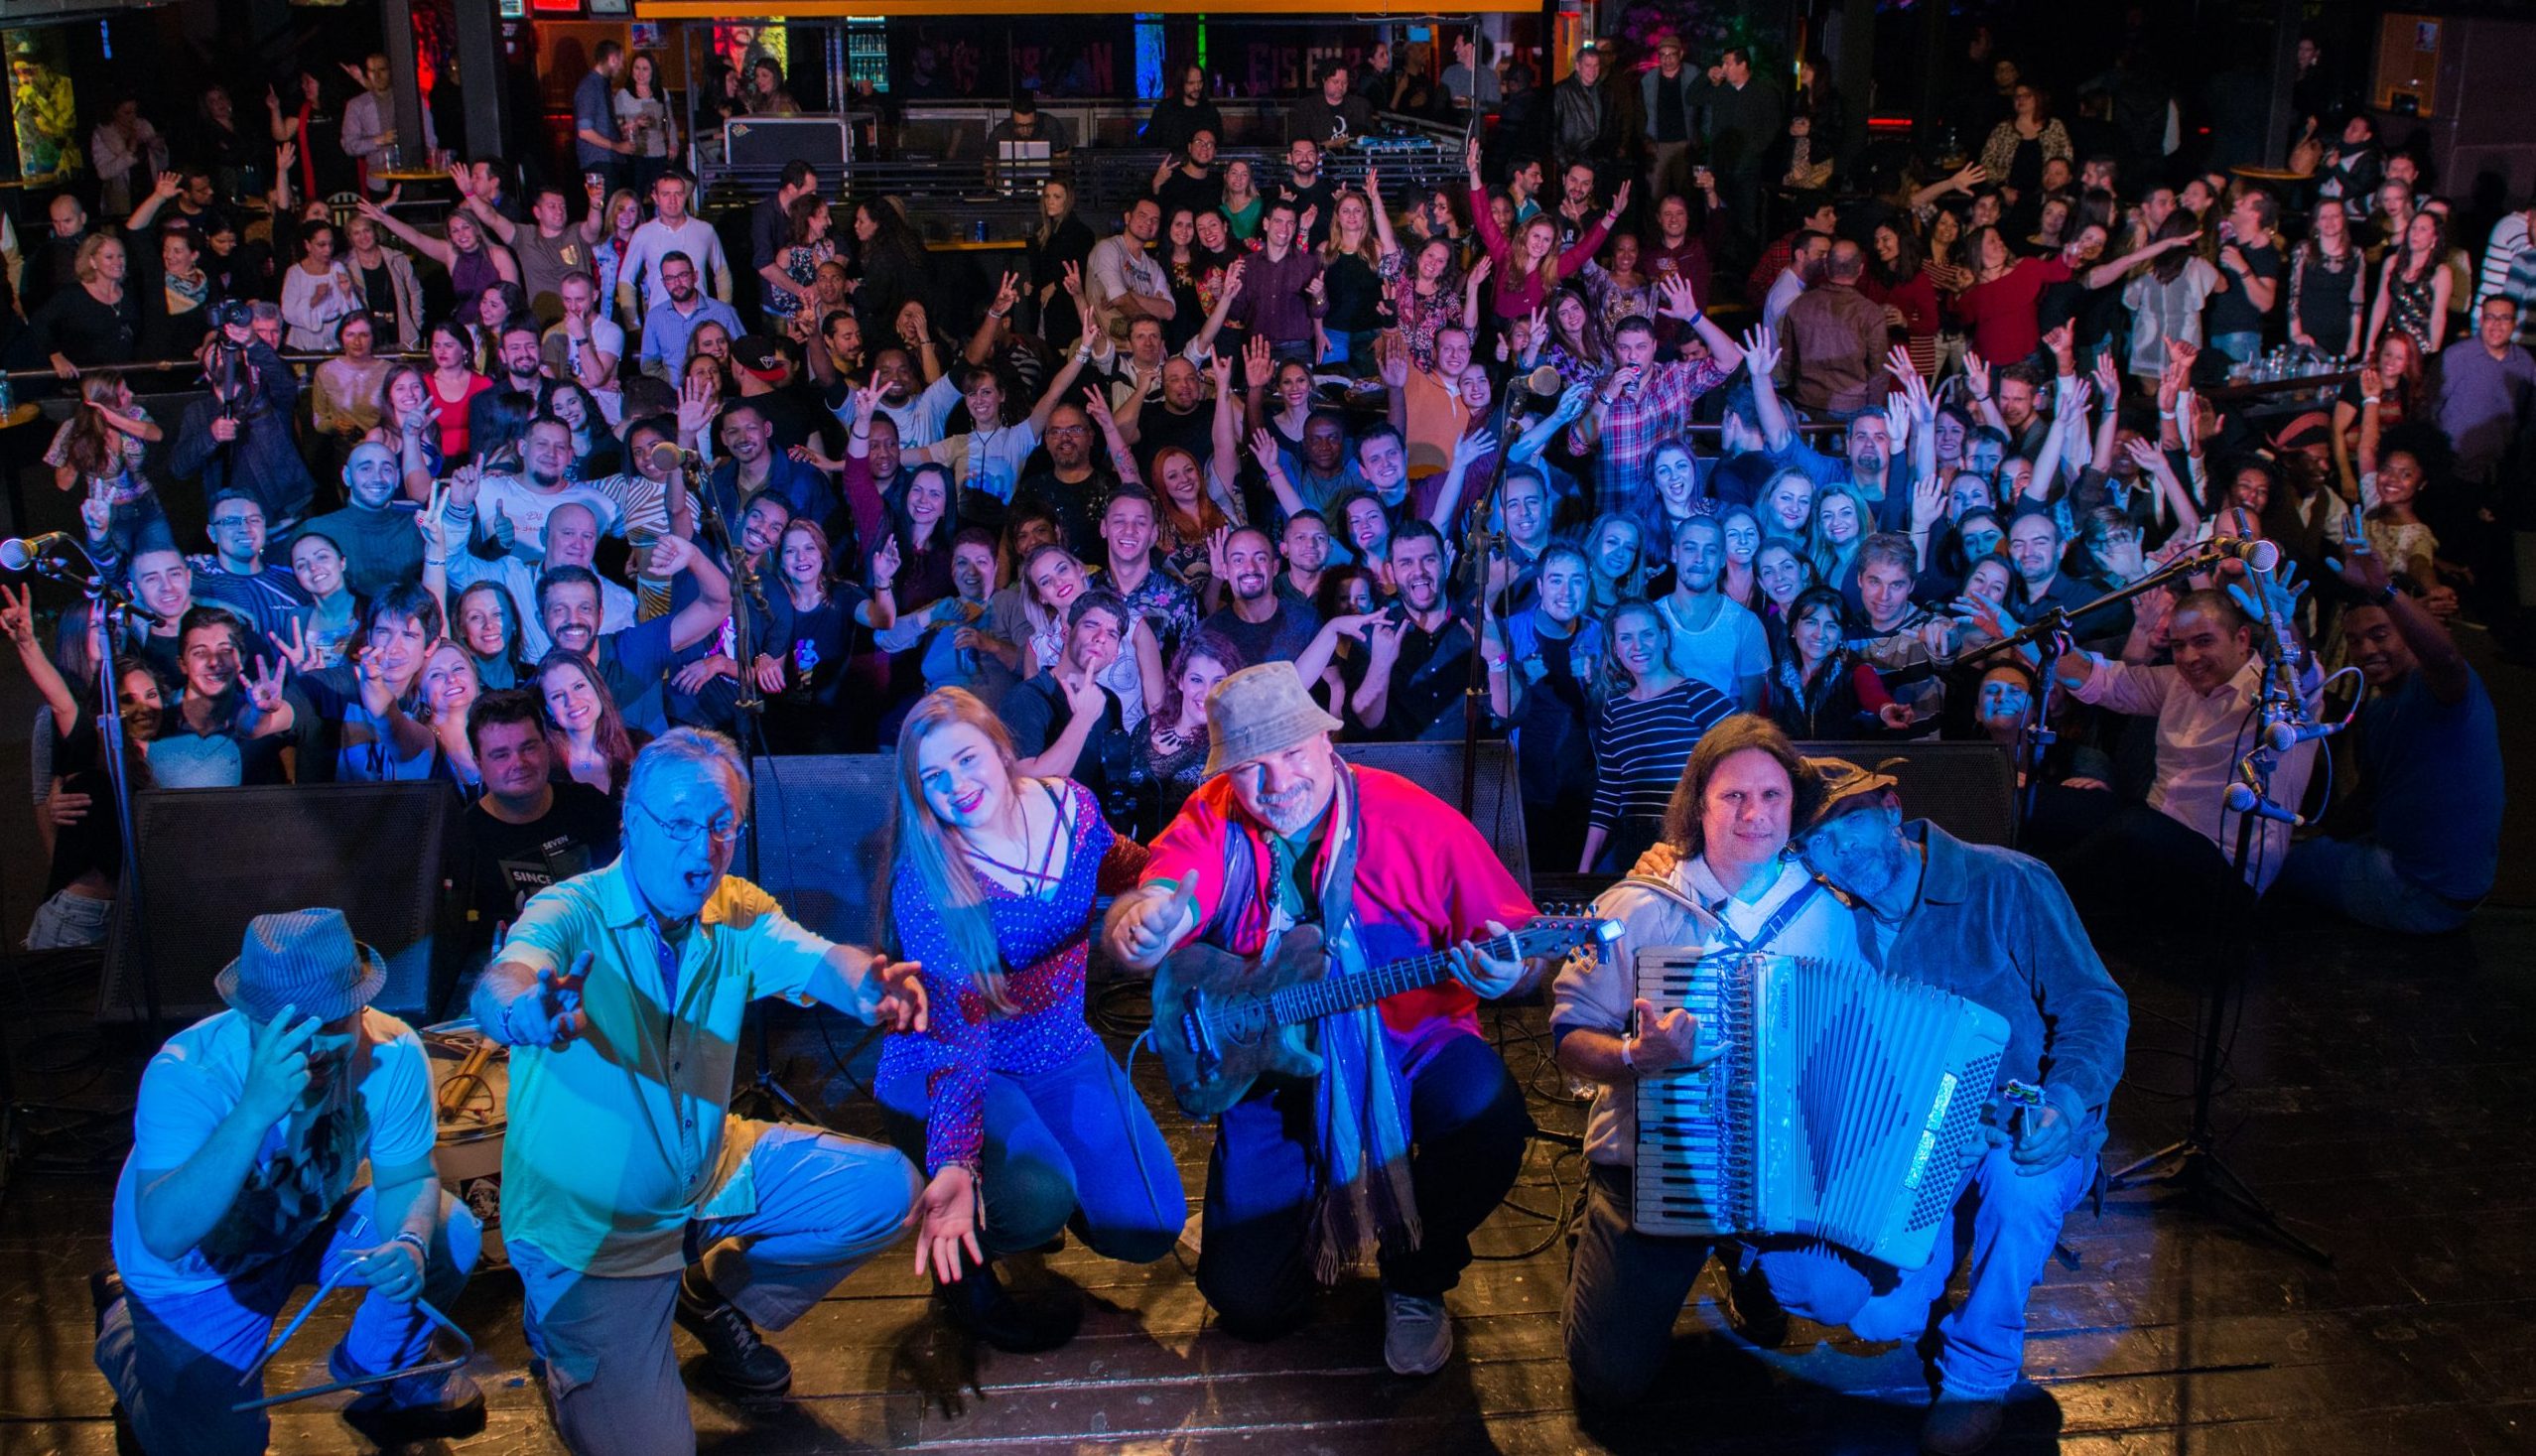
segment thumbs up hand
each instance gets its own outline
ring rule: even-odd
[[[1111,948],[1116,958],[1137,969],[1150,969],[1196,923],[1198,912],[1196,893],[1201,876],[1194,868],[1177,881],[1166,880],[1146,883],[1135,895],[1121,899],[1112,917]]]

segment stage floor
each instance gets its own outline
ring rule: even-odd
[[[2276,923],[2269,969],[2242,1015],[2220,1119],[2226,1156],[2297,1231],[2335,1253],[2331,1269],[2148,1192],[2071,1216],[2064,1236],[2080,1266],[2054,1266],[2030,1306],[2033,1335],[2002,1451],[2467,1454],[2536,1450],[2536,914],[2490,910],[2468,934],[2412,943],[2336,925]],[[1622,1426],[1581,1429],[1573,1412],[1557,1334],[1566,1246],[1542,1217],[1575,1191],[1575,1156],[1538,1142],[1513,1201],[1482,1233],[1485,1254],[1452,1298],[1460,1349],[1442,1374],[1419,1382],[1390,1376],[1379,1355],[1379,1298],[1368,1280],[1342,1285],[1303,1332],[1261,1346],[1216,1332],[1181,1266],[1122,1267],[1072,1248],[1045,1262],[1089,1295],[1084,1333],[1067,1349],[1037,1357],[974,1356],[934,1322],[904,1245],[859,1272],[780,1341],[797,1370],[790,1399],[750,1410],[699,1393],[693,1405],[705,1449],[753,1453],[1048,1450],[1368,1453],[1636,1451],[1904,1452],[1913,1449],[1924,1377],[1909,1347],[1857,1347],[1800,1321],[1786,1351],[1759,1353],[1725,1332],[1707,1287],[1682,1317],[1663,1398]],[[105,1260],[112,1172],[20,1172],[0,1208],[0,1452],[106,1453],[116,1448],[108,1392],[91,1365],[86,1273]],[[2133,1044],[2108,1154],[2116,1162],[2167,1141],[2184,1124],[2193,995],[2180,982],[2117,965],[2133,998]],[[479,1273],[455,1313],[475,1336],[491,1415],[487,1433],[451,1449],[517,1454],[561,1451],[527,1376],[515,1280]],[[856,1131],[872,1120],[807,1023],[785,1038],[787,1081]],[[1548,1128],[1579,1125],[1528,1012],[1506,1018],[1507,1056]],[[367,1450],[331,1398],[284,1409],[274,1427],[278,1453]],[[74,1018],[28,1017],[14,988],[0,990],[37,1069],[74,1059],[88,1033]],[[320,1317],[277,1365],[276,1382],[312,1383],[350,1302]],[[1204,1140],[1175,1114],[1165,1120],[1193,1197],[1203,1183]],[[125,1056],[67,1074],[99,1098],[132,1073]],[[1149,1060],[1137,1076],[1161,1107]]]

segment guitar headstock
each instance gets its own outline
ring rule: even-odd
[[[1560,956],[1580,948],[1616,940],[1623,931],[1619,922],[1593,915],[1589,905],[1557,904],[1541,906],[1541,912],[1512,933],[1517,955],[1526,958]]]

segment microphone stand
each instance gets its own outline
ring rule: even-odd
[[[2267,969],[2266,941],[2254,930],[2251,904],[2235,920],[2228,953],[2218,956],[2207,1004],[2201,1006],[2191,1121],[2183,1137],[2107,1175],[2107,1188],[2118,1192],[2153,1184],[2177,1189],[2205,1212],[2214,1205],[2228,1208],[2302,1257],[2331,1268],[2334,1255],[2286,1228],[2272,1208],[2218,1155],[2212,1107],[2226,1053],[2222,1030],[2231,998],[2242,999],[2245,977],[2240,968]],[[2305,650],[2293,644],[2287,624],[2274,606],[2270,572],[2248,564],[2247,574],[2256,580],[2274,647],[2258,701],[2256,745],[2239,761],[2229,795],[2241,787],[2252,790],[2252,801],[2239,812],[2230,862],[2236,885],[2244,885],[2260,811],[2284,812],[2269,799],[2269,784],[2280,754],[2269,734],[2274,725],[2310,728],[2298,683]]]
[[[1476,796],[1477,754],[1487,690],[1484,643],[1491,613],[1490,555],[1500,537],[1491,524],[1516,443],[1508,432],[1515,419],[1514,403],[1519,394],[1529,396],[1528,374],[1519,372],[1510,377],[1500,398],[1495,423],[1498,448],[1485,492],[1471,507],[1466,559],[1475,565],[1478,601],[1466,686],[1459,810],[1466,820],[1473,817]]]
[[[756,654],[751,606],[766,610],[764,589],[757,570],[749,565],[698,458],[681,463],[698,480],[691,493],[699,502],[699,522],[715,539],[727,560],[733,584],[734,654],[738,666],[734,704],[734,735],[744,760],[752,765],[769,755],[762,733],[763,697],[752,674]],[[750,1081],[734,1092],[734,1103],[746,1098],[771,1121],[791,1120],[824,1126],[824,1123],[786,1090],[773,1074],[769,1028],[770,1007],[756,1007],[754,1063]],[[752,881],[761,876],[763,863],[758,814],[751,813],[744,819],[743,830],[748,874]]]
[[[114,647],[133,621],[159,622],[159,614],[138,604],[125,590],[89,568],[85,573],[54,556],[29,561],[27,570],[80,591],[93,612],[105,614],[98,636],[107,648],[96,665],[95,704],[100,750],[104,758],[122,850],[116,906],[133,938],[129,960],[138,968],[143,1002],[144,1032],[153,1047],[162,1039],[163,1017],[155,961],[151,953],[133,810],[133,789],[127,769],[127,735],[119,709]],[[99,1122],[122,1114],[27,1103],[17,1100],[13,1057],[0,1059],[0,1190],[5,1190],[7,1171],[18,1155],[18,1120],[26,1113],[59,1114],[84,1124]]]

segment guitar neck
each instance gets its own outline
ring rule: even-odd
[[[1268,999],[1274,1019],[1280,1025],[1297,1024],[1429,987],[1449,978],[1452,960],[1450,952],[1432,952],[1357,972],[1289,986],[1272,993]],[[1515,942],[1511,935],[1480,943],[1480,949],[1492,955],[1510,954]]]

